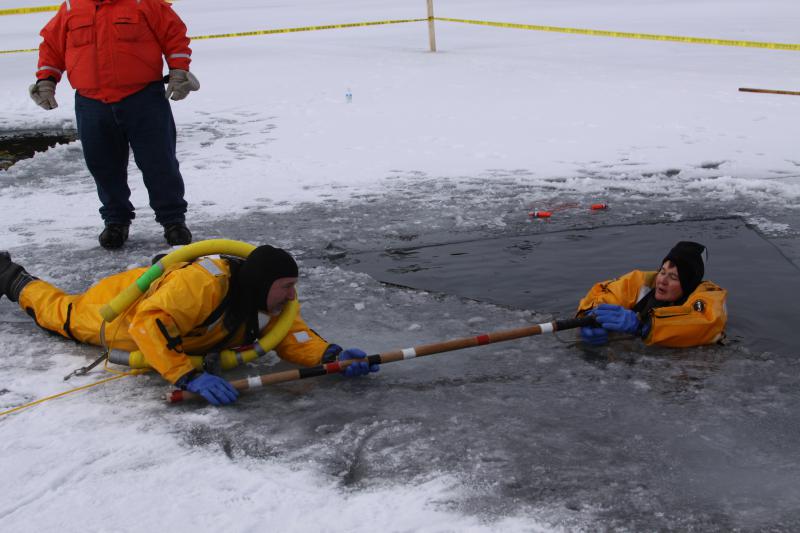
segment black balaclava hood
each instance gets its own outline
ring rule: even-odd
[[[685,300],[695,290],[702,280],[704,275],[704,265],[702,254],[705,249],[704,245],[695,242],[687,241],[680,241],[674,246],[662,261],[662,265],[668,260],[672,262],[677,268],[680,282],[683,293],[682,300]]]
[[[230,306],[226,322],[229,331],[242,322],[246,325],[247,340],[252,341],[258,337],[258,311],[266,311],[266,304],[267,296],[272,285],[277,279],[289,277],[298,277],[298,267],[292,256],[284,250],[267,245],[263,245],[256,248],[234,272],[231,280],[229,292],[231,296]]]

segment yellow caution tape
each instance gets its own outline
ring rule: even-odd
[[[424,21],[428,18],[421,18],[417,19],[390,20],[353,23],[348,23],[329,25],[299,27],[291,28],[263,30],[244,32],[196,36],[190,36],[190,40],[197,40],[236,37],[252,36],[309,31],[369,26],[395,24]]]
[[[37,52],[39,48],[33,48],[32,49],[28,49],[6,50],[0,50],[0,54],[25,53],[23,52]]]
[[[41,6],[21,8],[0,9],[0,16],[9,15],[29,14],[34,13],[53,11],[57,11],[60,7],[60,5],[54,5],[49,6]]]
[[[419,19],[390,20],[382,21],[374,21],[354,23],[348,23],[329,25],[276,29],[220,34],[194,36],[190,36],[190,40],[198,40],[237,37],[252,36],[310,31],[358,27],[416,22],[429,20],[426,18]],[[0,50],[0,54],[6,54],[28,52],[36,52],[39,48],[31,49],[5,50]]]
[[[58,11],[61,5],[51,5],[49,6],[41,6],[18,8],[0,9],[0,16],[11,15],[29,14],[34,13],[45,12]],[[176,0],[165,0],[170,4]]]
[[[698,44],[772,49],[781,50],[800,51],[800,44],[793,44],[721,39],[702,38],[682,36],[636,33],[561,27],[484,21],[441,17],[435,17],[436,20],[488,26],[551,32],[598,36],[676,42]]]
[[[800,51],[800,44],[777,43],[753,41],[701,38],[695,37],[609,31],[563,27],[496,22],[442,17],[434,17],[434,20],[497,27],[585,35],[687,43],[783,50],[794,51]],[[263,35],[371,26],[428,21],[428,18],[390,20],[288,28],[250,31],[244,32],[191,36],[191,40],[199,40]],[[0,50],[0,54],[35,52],[37,48],[30,49]],[[45,10],[52,6],[44,6],[39,8],[20,8],[27,9]],[[0,15],[13,11],[21,10],[1,10]]]

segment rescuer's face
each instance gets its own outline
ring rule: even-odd
[[[288,277],[275,280],[272,285],[267,296],[266,306],[268,313],[273,313],[279,310],[287,302],[296,298],[296,284],[299,278],[293,277]]]

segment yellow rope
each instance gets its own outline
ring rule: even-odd
[[[32,402],[4,411],[0,412],[0,416],[11,414],[29,407],[73,393],[82,390],[96,386],[131,375],[142,373],[137,371],[131,371],[92,383],[68,390],[60,393],[36,400]]]
[[[133,369],[125,372],[113,369],[108,366],[108,358],[106,358],[104,364],[104,370],[108,372],[117,375],[96,382],[78,387],[53,395],[4,411],[0,412],[0,416],[7,415],[75,392],[86,389],[129,376],[139,375],[150,371],[150,368],[138,369]],[[109,352],[117,335],[124,318],[130,310],[131,306],[123,314],[117,324],[107,348]]]

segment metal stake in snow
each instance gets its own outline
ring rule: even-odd
[[[370,364],[383,364],[472,347],[570,329],[597,324],[593,316],[560,320],[526,327],[507,330],[413,347],[367,356],[366,361]],[[333,362],[312,367],[255,376],[231,382],[234,388],[241,391],[274,384],[331,374],[340,373],[355,360]],[[167,394],[167,402],[173,403],[200,398],[200,396],[183,390],[177,390]]]
[[[427,0],[427,5],[429,37],[430,49],[431,52],[436,52],[435,30],[434,25],[434,19],[433,0]]]
[[[764,93],[768,94],[791,95],[795,95],[800,96],[800,91],[796,91],[774,90],[768,89],[746,88],[739,88],[739,92],[743,92]]]

